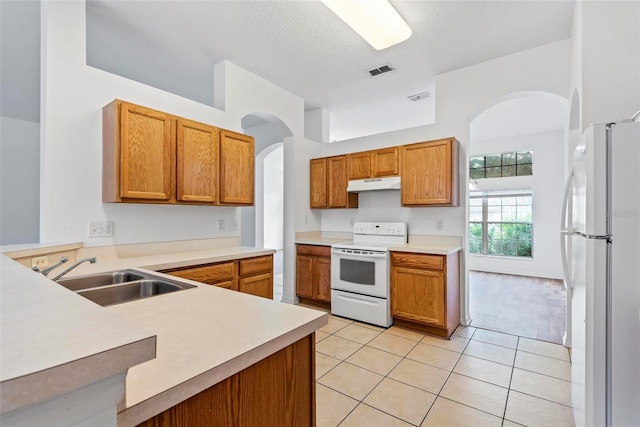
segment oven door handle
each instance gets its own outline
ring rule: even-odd
[[[372,252],[363,254],[361,253],[352,253],[344,252],[340,249],[332,249],[331,251],[332,255],[337,255],[344,258],[364,258],[368,259],[375,258],[379,258],[383,259],[388,258],[388,252],[380,251],[382,252]]]

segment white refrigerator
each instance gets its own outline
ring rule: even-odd
[[[573,412],[576,426],[640,426],[640,123],[629,120],[614,123],[594,125],[587,128],[574,154],[572,167],[565,189],[561,237],[565,282],[568,298],[568,334],[571,350],[571,392]]]

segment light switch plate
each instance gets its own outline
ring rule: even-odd
[[[88,235],[91,239],[91,237],[112,237],[114,233],[114,222],[111,221],[107,222],[89,222],[89,228]]]

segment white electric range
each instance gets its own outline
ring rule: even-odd
[[[407,243],[407,223],[391,222],[355,222],[352,242],[340,243],[332,245],[331,258],[331,313],[340,316],[380,326],[387,327],[393,323],[390,305],[390,261],[389,248],[396,245]]]

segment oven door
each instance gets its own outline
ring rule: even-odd
[[[331,288],[335,290],[340,290],[365,295],[383,298],[387,298],[389,293],[389,253],[386,251],[379,251],[332,248],[331,263]]]

